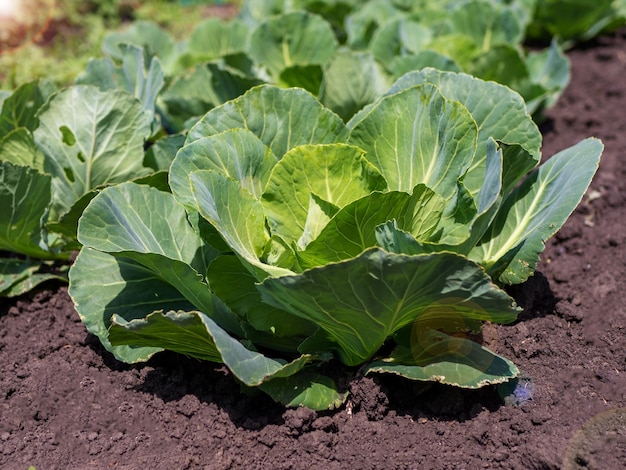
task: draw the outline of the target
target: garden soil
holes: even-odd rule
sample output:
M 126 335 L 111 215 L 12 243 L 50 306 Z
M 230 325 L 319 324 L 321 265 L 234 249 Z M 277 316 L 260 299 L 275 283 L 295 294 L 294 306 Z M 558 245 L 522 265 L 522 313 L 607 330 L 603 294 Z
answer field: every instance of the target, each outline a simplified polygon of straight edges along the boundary
M 386 469 L 626 469 L 626 175 L 626 29 L 570 51 L 573 81 L 542 125 L 545 157 L 592 135 L 601 138 L 606 146 L 600 169 L 581 205 L 559 233 L 548 242 L 536 275 L 523 285 L 509 290 L 524 310 L 516 324 L 487 327 L 484 340 L 499 353 L 513 360 L 525 374 L 516 400 L 502 400 L 503 391 L 493 387 L 470 391 L 380 376 L 362 377 L 352 369 L 341 386 L 350 391 L 350 402 L 338 411 L 318 413 L 305 409 L 285 410 L 264 395 L 245 394 L 223 368 L 165 352 L 141 367 L 117 363 L 84 328 L 73 309 L 66 287 L 51 284 L 28 296 L 0 302 L 0 468 L 5 470 L 102 469 Z

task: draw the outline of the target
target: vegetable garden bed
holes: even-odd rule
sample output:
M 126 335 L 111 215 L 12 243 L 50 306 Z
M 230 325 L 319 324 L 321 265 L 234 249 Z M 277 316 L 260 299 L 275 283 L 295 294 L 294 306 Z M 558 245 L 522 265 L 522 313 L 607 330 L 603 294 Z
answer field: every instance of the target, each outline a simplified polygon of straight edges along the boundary
M 626 69 L 626 30 L 622 30 L 571 52 L 572 82 L 544 124 L 543 155 L 550 156 L 590 135 L 601 138 L 606 146 L 599 171 L 585 199 L 560 232 L 548 244 L 537 273 L 524 284 L 508 289 L 524 310 L 515 324 L 489 327 L 483 333 L 484 344 L 497 353 L 512 359 L 523 373 L 516 396 L 503 400 L 504 391 L 493 386 L 471 391 L 380 376 L 355 377 L 333 370 L 323 371 L 337 380 L 339 388 L 350 392 L 349 402 L 337 411 L 316 413 L 304 408 L 286 411 L 265 395 L 243 395 L 227 369 L 169 353 L 156 356 L 145 366 L 130 366 L 117 362 L 81 324 L 65 289 L 43 289 L 16 300 L 0 299 L 0 397 L 2 401 L 0 429 L 0 466 L 11 469 L 120 468 L 368 468 L 620 468 L 626 460 L 625 429 L 626 373 L 623 343 L 625 315 L 621 293 L 626 267 L 626 164 L 621 150 L 626 142 L 626 89 L 622 78 Z

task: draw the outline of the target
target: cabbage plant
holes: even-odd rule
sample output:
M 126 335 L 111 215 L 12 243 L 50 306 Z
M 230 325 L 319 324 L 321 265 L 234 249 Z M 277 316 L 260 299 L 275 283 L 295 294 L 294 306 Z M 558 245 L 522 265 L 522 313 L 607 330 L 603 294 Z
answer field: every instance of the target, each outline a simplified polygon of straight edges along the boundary
M 67 271 L 59 273 L 47 266 L 54 262 L 67 262 L 73 251 L 79 248 L 76 238 L 78 218 L 89 201 L 99 189 L 105 186 L 150 175 L 155 171 L 144 163 L 144 143 L 152 134 L 157 120 L 153 103 L 164 81 L 158 60 L 154 59 L 145 68 L 143 50 L 128 46 L 122 67 L 100 67 L 100 87 L 79 85 L 57 90 L 46 81 L 36 81 L 22 85 L 0 102 L 0 204 L 3 208 L 0 214 L 0 296 L 18 296 L 49 279 L 67 279 Z
M 597 167 L 603 144 L 588 138 L 539 165 L 541 137 L 520 96 L 504 86 L 462 74 L 426 69 L 403 76 L 387 94 L 359 112 L 347 124 L 306 90 L 263 85 L 208 112 L 189 132 L 170 169 L 168 191 L 128 182 L 104 189 L 91 201 L 79 221 L 78 240 L 84 245 L 70 272 L 70 295 L 83 322 L 121 362 L 138 363 L 165 349 L 226 365 L 243 386 L 258 388 L 285 405 L 325 409 L 340 406 L 347 396 L 320 367 L 331 360 L 367 374 L 382 373 L 470 388 L 509 381 L 519 373 L 514 364 L 472 340 L 484 322 L 511 323 L 520 311 L 502 285 L 522 282 L 533 273 L 546 239 L 557 231 L 581 199 Z

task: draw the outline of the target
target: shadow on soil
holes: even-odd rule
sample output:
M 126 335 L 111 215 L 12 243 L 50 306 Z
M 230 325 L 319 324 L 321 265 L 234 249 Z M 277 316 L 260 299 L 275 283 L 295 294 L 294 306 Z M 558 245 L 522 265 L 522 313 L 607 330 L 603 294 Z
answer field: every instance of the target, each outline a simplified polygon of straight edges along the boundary
M 240 429 L 257 430 L 269 425 L 286 425 L 295 410 L 287 410 L 259 391 L 240 386 L 224 365 L 204 362 L 166 351 L 158 354 L 145 364 L 128 365 L 118 361 L 102 347 L 97 337 L 88 334 L 84 342 L 99 355 L 108 368 L 117 371 L 147 368 L 142 381 L 134 387 L 135 391 L 151 394 L 166 402 L 176 402 L 191 394 L 204 404 L 211 404 L 227 414 L 232 422 Z M 368 421 L 380 421 L 390 414 L 409 416 L 415 420 L 421 419 L 462 422 L 473 419 L 483 410 L 495 411 L 505 404 L 498 386 L 489 386 L 476 390 L 467 390 L 435 383 L 416 382 L 389 375 L 360 376 L 356 368 L 338 367 L 336 363 L 331 363 L 324 372 L 334 377 L 340 391 L 349 391 L 348 401 L 341 410 L 313 413 L 311 418 L 347 412 L 348 407 L 352 413 L 364 413 Z M 523 309 L 517 323 L 552 314 L 557 301 L 545 276 L 538 272 L 524 284 L 507 288 L 509 293 Z

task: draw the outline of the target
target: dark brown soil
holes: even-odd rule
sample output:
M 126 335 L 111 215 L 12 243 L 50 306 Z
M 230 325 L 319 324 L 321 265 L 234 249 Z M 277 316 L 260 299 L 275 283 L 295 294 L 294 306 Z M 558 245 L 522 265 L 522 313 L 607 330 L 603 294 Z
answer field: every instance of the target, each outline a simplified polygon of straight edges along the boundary
M 24 299 L 0 302 L 0 469 L 25 470 L 32 464 L 39 470 L 66 469 L 224 469 L 228 468 L 421 469 L 620 469 L 626 467 L 626 352 L 624 346 L 626 319 L 626 88 L 626 29 L 587 46 L 570 52 L 574 80 L 545 123 L 545 155 L 550 155 L 588 136 L 598 136 L 607 144 L 601 167 L 584 202 L 556 237 L 549 241 L 537 274 L 526 284 L 511 290 L 525 310 L 516 324 L 491 328 L 489 334 L 499 353 L 514 360 L 532 382 L 533 399 L 518 406 L 505 404 L 494 387 L 471 392 L 440 386 L 426 386 L 389 378 L 354 378 L 346 384 L 351 392 L 351 410 L 317 414 L 306 409 L 284 410 L 263 395 L 245 395 L 222 368 L 166 353 L 143 367 L 128 367 L 113 360 L 79 322 L 64 287 L 41 291 Z

